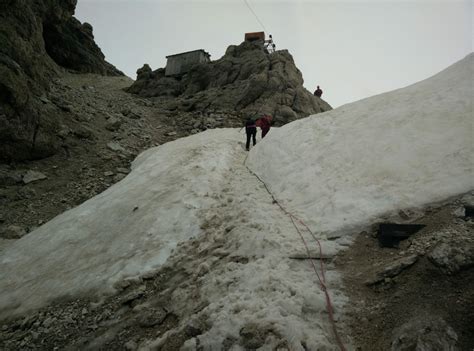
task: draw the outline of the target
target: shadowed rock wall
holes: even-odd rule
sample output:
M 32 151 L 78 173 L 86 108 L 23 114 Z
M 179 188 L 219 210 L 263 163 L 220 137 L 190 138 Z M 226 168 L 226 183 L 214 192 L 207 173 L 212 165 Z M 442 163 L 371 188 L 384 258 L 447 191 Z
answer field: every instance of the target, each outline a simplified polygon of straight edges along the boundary
M 0 0 L 0 161 L 32 159 L 48 156 L 56 151 L 60 142 L 55 134 L 61 113 L 59 109 L 46 103 L 45 96 L 49 89 L 50 82 L 60 71 L 59 65 L 75 71 L 115 75 L 122 73 L 104 60 L 104 56 L 93 40 L 92 27 L 86 24 L 82 25 L 73 16 L 77 0 Z

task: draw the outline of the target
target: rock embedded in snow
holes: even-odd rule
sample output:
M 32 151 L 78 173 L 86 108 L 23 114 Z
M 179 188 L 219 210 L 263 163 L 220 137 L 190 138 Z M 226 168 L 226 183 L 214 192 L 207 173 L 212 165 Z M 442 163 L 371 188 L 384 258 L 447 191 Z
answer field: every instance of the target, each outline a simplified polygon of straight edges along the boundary
M 164 321 L 168 314 L 168 312 L 163 309 L 149 309 L 144 311 L 143 311 L 138 318 L 138 325 L 142 327 L 149 328 L 162 323 Z
M 264 345 L 267 332 L 266 330 L 262 330 L 260 325 L 251 323 L 249 323 L 242 327 L 239 333 L 241 337 L 241 341 L 243 346 L 247 349 L 257 349 Z
M 42 173 L 37 171 L 30 170 L 26 172 L 27 173 L 23 176 L 22 180 L 24 184 L 29 184 L 29 183 L 41 180 L 47 179 L 47 177 L 46 175 Z
M 474 194 L 470 193 L 465 195 L 464 195 L 461 200 L 461 201 L 465 206 L 469 206 L 474 207 Z

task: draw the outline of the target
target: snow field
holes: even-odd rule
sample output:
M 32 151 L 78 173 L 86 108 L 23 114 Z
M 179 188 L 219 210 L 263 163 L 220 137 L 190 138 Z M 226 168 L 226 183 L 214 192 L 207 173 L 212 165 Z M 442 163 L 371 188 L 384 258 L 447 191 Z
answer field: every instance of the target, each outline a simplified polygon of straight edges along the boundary
M 127 177 L 104 192 L 74 209 L 64 213 L 13 244 L 4 252 L 0 262 L 1 271 L 0 318 L 15 315 L 65 296 L 95 296 L 113 292 L 114 285 L 124 279 L 155 270 L 167 262 L 175 249 L 193 241 L 203 248 L 220 242 L 221 250 L 232 258 L 229 262 L 219 260 L 223 252 L 211 255 L 202 262 L 185 251 L 182 257 L 175 253 L 172 261 L 185 262 L 190 272 L 199 277 L 200 291 L 209 303 L 200 313 L 205 314 L 210 328 L 202 335 L 198 336 L 200 345 L 217 350 L 227 338 L 238 340 L 241 327 L 257 328 L 263 335 L 266 347 L 287 340 L 293 350 L 303 350 L 303 343 L 312 349 L 323 346 L 332 349 L 331 333 L 327 320 L 325 300 L 308 261 L 289 259 L 290 254 L 304 253 L 304 248 L 291 222 L 273 202 L 263 186 L 244 166 L 243 134 L 234 129 L 209 131 L 169 143 L 142 153 L 133 163 L 132 171 Z M 188 298 L 195 293 L 196 286 L 186 285 L 172 288 L 172 309 L 184 324 L 197 315 L 194 310 L 199 301 Z M 343 307 L 344 297 L 335 289 L 339 280 L 337 275 L 328 272 L 329 285 L 334 287 L 336 311 Z M 143 349 L 159 344 L 157 339 Z M 192 346 L 195 340 L 187 341 Z
M 270 187 L 272 191 L 290 210 L 298 215 L 316 232 L 322 237 L 351 233 L 385 215 L 405 208 L 416 207 L 443 200 L 474 188 L 473 80 L 474 54 L 470 55 L 431 78 L 408 87 L 362 100 L 327 112 L 296 121 L 274 131 L 250 153 L 248 164 Z
M 115 283 L 126 277 L 132 277 L 153 269 L 165 262 L 177 244 L 199 234 L 200 228 L 199 212 L 209 207 L 214 200 L 205 195 L 218 190 L 218 184 L 230 162 L 227 138 L 213 138 L 210 131 L 196 136 L 150 149 L 139 156 L 133 164 L 132 171 L 125 179 L 77 207 L 58 216 L 28 235 L 17 241 L 2 253 L 0 263 L 0 317 L 20 313 L 31 308 L 37 308 L 52 300 L 63 296 L 87 294 L 92 292 L 111 293 Z
M 220 201 L 211 207 L 209 215 L 213 223 L 208 232 L 208 236 L 199 240 L 204 248 L 210 243 L 222 243 L 218 251 L 219 255 L 228 254 L 231 259 L 226 263 L 210 255 L 208 262 L 195 269 L 199 273 L 201 266 L 214 267 L 200 278 L 200 294 L 211 303 L 198 314 L 206 315 L 211 327 L 206 333 L 186 342 L 191 351 L 198 344 L 209 350 L 220 350 L 225 340 L 239 340 L 241 329 L 245 327 L 257 330 L 265 336 L 264 350 L 272 350 L 286 340 L 291 350 L 304 350 L 303 344 L 310 350 L 330 350 L 337 349 L 334 344 L 326 310 L 326 301 L 308 260 L 293 260 L 288 257 L 296 253 L 305 253 L 304 246 L 290 220 L 274 203 L 260 182 L 242 165 L 245 156 L 240 147 L 236 145 L 233 165 L 226 177 L 227 183 L 223 185 L 224 192 Z M 185 299 L 194 287 L 186 287 L 174 290 L 172 306 L 183 314 L 181 320 L 185 322 L 190 319 L 191 306 L 196 304 Z M 336 312 L 341 311 L 346 299 L 338 290 L 340 280 L 336 272 L 330 269 L 327 273 L 331 296 L 334 300 Z M 170 336 L 166 335 L 143 347 L 143 351 L 159 346 Z M 245 344 L 233 345 L 232 350 L 245 350 Z M 307 237 L 311 247 L 316 249 L 316 244 Z

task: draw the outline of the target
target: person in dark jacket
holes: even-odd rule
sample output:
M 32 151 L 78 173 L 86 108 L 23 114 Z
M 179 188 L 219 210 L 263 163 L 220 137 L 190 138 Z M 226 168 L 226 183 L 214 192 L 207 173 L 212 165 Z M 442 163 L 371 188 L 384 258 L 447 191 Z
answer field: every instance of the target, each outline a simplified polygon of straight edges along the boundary
M 315 89 L 314 95 L 320 98 L 321 97 L 323 92 L 320 88 L 318 84 L 316 91 Z
M 248 151 L 250 147 L 250 143 L 252 137 L 253 140 L 253 144 L 255 147 L 256 143 L 256 136 L 257 130 L 256 126 L 255 121 L 252 117 L 248 117 L 248 118 L 245 124 L 246 134 L 247 139 L 246 140 L 246 150 Z

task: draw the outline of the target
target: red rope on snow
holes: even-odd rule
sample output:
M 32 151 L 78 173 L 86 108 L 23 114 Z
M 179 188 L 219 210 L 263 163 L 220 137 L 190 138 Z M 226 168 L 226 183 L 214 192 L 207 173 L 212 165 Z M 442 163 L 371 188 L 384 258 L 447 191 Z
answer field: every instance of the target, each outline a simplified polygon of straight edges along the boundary
M 347 351 L 339 335 L 334 318 L 334 308 L 327 288 L 323 258 L 323 252 L 321 243 L 310 229 L 304 222 L 304 221 L 297 217 L 287 210 L 281 204 L 272 193 L 264 181 L 245 164 L 248 157 L 248 154 L 244 161 L 245 166 L 251 174 L 255 176 L 263 185 L 272 198 L 274 203 L 278 205 L 282 212 L 289 216 L 305 247 L 311 265 L 316 275 L 320 285 L 321 290 L 323 291 L 325 295 L 327 311 L 336 341 L 341 351 Z M 320 275 L 312 258 L 308 245 L 296 223 L 296 222 L 300 223 L 313 238 L 316 242 L 318 244 L 320 257 L 320 265 L 321 275 Z

